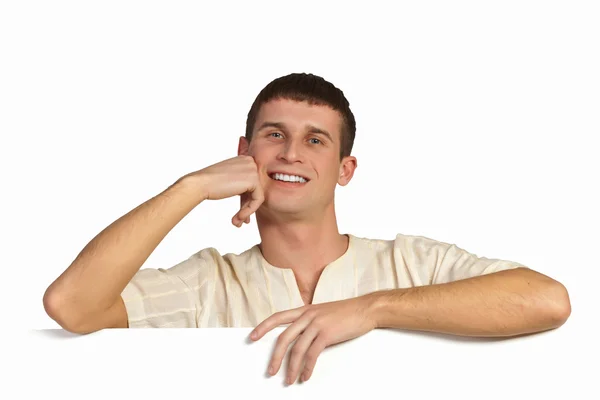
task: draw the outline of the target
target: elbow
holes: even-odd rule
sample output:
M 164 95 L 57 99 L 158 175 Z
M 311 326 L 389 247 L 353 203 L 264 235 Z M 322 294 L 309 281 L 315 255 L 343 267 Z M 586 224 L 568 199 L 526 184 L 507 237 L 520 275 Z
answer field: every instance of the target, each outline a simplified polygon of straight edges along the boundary
M 571 314 L 571 308 L 570 297 L 565 286 L 559 282 L 555 282 L 550 300 L 550 306 L 549 306 L 552 322 L 555 329 L 563 325 L 567 321 Z
M 62 328 L 70 333 L 81 334 L 91 333 L 79 328 L 81 325 L 78 323 L 74 313 L 68 312 L 65 306 L 64 296 L 62 296 L 54 291 L 49 287 L 44 294 L 43 299 L 43 306 L 46 314 Z
M 566 323 L 571 314 L 571 306 L 570 297 L 567 288 L 560 282 L 548 276 L 532 270 L 528 270 L 533 274 L 537 283 L 537 289 L 534 296 L 537 306 L 535 307 L 537 316 L 543 319 L 543 324 L 549 329 L 554 329 L 559 327 Z M 531 286 L 529 282 L 528 279 L 528 285 Z

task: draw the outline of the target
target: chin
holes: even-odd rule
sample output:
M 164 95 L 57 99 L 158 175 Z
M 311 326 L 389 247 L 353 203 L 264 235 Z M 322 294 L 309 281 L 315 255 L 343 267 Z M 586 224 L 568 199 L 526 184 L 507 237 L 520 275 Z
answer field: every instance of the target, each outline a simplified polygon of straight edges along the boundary
M 269 199 L 265 199 L 264 203 L 263 203 L 266 213 L 293 214 L 301 213 L 307 209 L 307 205 L 302 202 L 291 201 L 288 199 L 283 198 L 275 199 L 271 198 Z

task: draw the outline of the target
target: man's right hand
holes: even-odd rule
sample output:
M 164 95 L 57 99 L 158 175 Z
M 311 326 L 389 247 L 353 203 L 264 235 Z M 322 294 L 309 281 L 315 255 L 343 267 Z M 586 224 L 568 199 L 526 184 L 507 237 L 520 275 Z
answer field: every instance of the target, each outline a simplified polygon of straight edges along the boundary
M 198 180 L 199 184 L 203 189 L 203 200 L 217 200 L 231 197 L 236 195 L 240 195 L 240 210 L 232 217 L 232 224 L 239 227 L 245 222 L 250 223 L 250 215 L 256 211 L 264 201 L 264 194 L 262 185 L 259 178 L 258 167 L 253 157 L 246 155 L 241 155 L 222 161 L 185 176 Z

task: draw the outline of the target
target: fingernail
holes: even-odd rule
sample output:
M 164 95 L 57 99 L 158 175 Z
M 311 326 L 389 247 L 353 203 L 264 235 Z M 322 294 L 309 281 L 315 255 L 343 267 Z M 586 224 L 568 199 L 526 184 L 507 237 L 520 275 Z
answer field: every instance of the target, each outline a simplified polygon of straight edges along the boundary
M 258 334 L 254 331 L 255 332 L 252 332 L 250 337 L 253 339 L 256 339 L 257 335 Z
M 272 367 L 269 367 L 268 372 L 271 376 L 272 375 L 274 374 L 274 367 L 270 366 Z

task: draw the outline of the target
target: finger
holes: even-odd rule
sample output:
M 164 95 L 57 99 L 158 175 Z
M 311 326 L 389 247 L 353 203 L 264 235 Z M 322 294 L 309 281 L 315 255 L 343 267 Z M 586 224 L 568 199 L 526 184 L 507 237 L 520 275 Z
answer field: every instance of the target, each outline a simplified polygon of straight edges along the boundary
M 247 193 L 244 193 L 240 195 L 240 210 L 233 216 L 231 221 L 233 225 L 237 226 L 235 227 L 240 227 L 242 223 L 241 214 L 242 210 L 245 208 L 249 201 L 247 197 Z
M 327 347 L 327 343 L 322 334 L 321 334 L 316 337 L 312 344 L 307 352 L 306 352 L 304 369 L 301 376 L 301 380 L 304 382 L 308 380 L 312 375 L 318 357 L 323 351 Z
M 250 336 L 252 340 L 257 340 L 263 337 L 263 336 L 274 328 L 280 325 L 292 323 L 302 316 L 302 315 L 307 309 L 307 307 L 302 307 L 298 308 L 275 313 L 261 322 L 260 324 L 255 327 Z
M 232 223 L 238 227 L 239 227 L 244 223 L 249 224 L 250 222 L 250 218 L 251 213 L 246 212 L 248 211 L 240 210 L 232 219 Z M 250 215 L 244 216 L 244 214 L 250 214 Z
M 319 329 L 313 324 L 309 324 L 293 346 L 290 355 L 291 353 L 287 374 L 287 383 L 291 384 L 297 381 L 299 373 L 301 372 L 301 367 L 308 349 L 319 333 Z
M 239 228 L 240 227 L 242 223 L 242 218 L 241 220 L 240 214 L 241 210 L 240 210 L 233 216 L 231 221 L 233 225 L 234 225 Z
M 239 195 L 240 199 L 240 208 L 238 212 L 233 216 L 232 220 L 232 224 L 239 228 L 244 223 L 247 219 L 249 223 L 249 215 L 242 217 L 243 212 L 248 206 L 250 202 L 250 192 L 246 192 Z
M 236 226 L 239 227 L 243 224 L 241 223 L 248 221 L 249 223 L 249 218 L 250 214 L 247 210 L 250 204 L 246 203 L 241 206 L 240 210 L 236 213 L 232 219 L 232 223 Z M 244 214 L 248 214 L 246 215 L 244 217 Z
M 263 202 L 264 198 L 262 194 L 262 190 L 257 189 L 250 193 L 250 198 L 244 201 L 244 199 L 241 199 L 241 203 L 242 203 L 240 211 L 236 215 L 232 221 L 237 227 L 241 226 L 243 222 L 249 218 L 251 214 L 255 212 L 260 206 Z
M 231 223 L 235 226 L 239 228 L 241 225 L 240 220 L 237 213 L 233 216 L 231 220 Z
M 248 202 L 247 195 L 247 193 L 242 193 L 244 194 L 240 195 L 240 209 L 236 215 L 238 218 L 240 213 L 242 209 L 243 210 Z
M 257 211 L 258 209 L 265 200 L 262 185 L 258 179 L 252 191 L 248 192 L 249 200 L 248 204 L 249 212 L 248 216 Z
M 302 334 L 315 317 L 311 314 L 306 313 L 292 324 L 278 337 L 275 348 L 269 366 L 269 372 L 273 375 L 277 374 L 281 366 L 284 357 L 291 343 L 301 334 Z M 291 383 L 290 377 L 288 375 L 288 383 Z
M 264 201 L 264 197 L 261 190 L 257 190 L 251 193 L 251 197 L 245 206 L 241 211 L 240 215 L 240 219 L 243 221 L 258 210 L 258 209 Z

